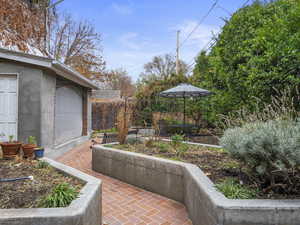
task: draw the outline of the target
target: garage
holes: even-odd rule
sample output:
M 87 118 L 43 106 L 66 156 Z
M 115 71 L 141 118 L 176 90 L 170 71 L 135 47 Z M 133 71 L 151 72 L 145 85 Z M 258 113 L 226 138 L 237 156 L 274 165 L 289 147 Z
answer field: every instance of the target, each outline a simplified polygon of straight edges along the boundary
M 0 73 L 0 141 L 6 141 L 8 140 L 8 136 L 13 135 L 16 140 L 17 138 L 17 117 L 18 119 L 17 112 L 17 76 L 15 75 L 1 75 Z M 6 136 L 2 136 L 3 133 Z
M 58 80 L 57 85 L 55 103 L 55 144 L 58 145 L 75 138 L 81 137 L 83 132 L 83 92 L 81 88 L 73 84 Z
M 47 157 L 54 158 L 58 157 L 64 152 L 89 139 L 89 135 L 91 131 L 91 103 L 90 98 L 92 90 L 98 88 L 93 82 L 68 66 L 58 62 L 50 58 L 32 55 L 26 53 L 13 51 L 0 48 L 0 134 L 6 134 L 0 137 L 0 142 L 7 140 L 9 135 L 14 135 L 14 139 L 27 144 L 29 136 L 33 136 L 37 139 L 37 144 L 45 149 L 45 153 Z

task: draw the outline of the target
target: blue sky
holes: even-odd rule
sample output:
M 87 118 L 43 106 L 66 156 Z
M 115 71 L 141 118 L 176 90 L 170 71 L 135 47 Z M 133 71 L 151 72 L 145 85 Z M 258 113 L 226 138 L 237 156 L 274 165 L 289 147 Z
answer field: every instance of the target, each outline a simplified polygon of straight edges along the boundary
M 192 31 L 214 2 L 213 0 L 84 0 L 66 0 L 59 5 L 58 9 L 72 14 L 78 20 L 87 20 L 94 24 L 98 32 L 102 34 L 103 53 L 107 64 L 107 68 L 125 68 L 134 81 L 138 79 L 139 74 L 142 72 L 144 64 L 150 61 L 154 56 L 169 53 L 175 54 L 176 40 L 176 30 L 181 29 L 181 40 L 184 40 L 187 35 Z M 201 25 L 185 43 L 182 47 L 180 55 L 183 60 L 190 64 L 193 62 L 193 59 L 197 54 L 209 41 L 213 33 L 218 33 L 223 24 L 222 18 L 229 18 L 229 12 L 234 12 L 246 2 L 245 0 L 219 0 L 218 5 Z

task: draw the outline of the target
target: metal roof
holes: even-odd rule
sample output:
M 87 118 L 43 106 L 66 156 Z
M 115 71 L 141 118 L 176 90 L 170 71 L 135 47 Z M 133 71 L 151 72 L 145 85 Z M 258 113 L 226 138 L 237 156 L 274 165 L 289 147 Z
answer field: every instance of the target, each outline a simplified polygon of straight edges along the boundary
M 196 87 L 186 83 L 183 83 L 175 87 L 164 91 L 159 94 L 159 96 L 164 97 L 171 98 L 196 97 L 207 96 L 213 94 L 213 93 L 207 90 Z
M 90 80 L 82 75 L 78 72 L 68 66 L 57 61 L 53 59 L 41 56 L 33 55 L 21 52 L 14 51 L 2 48 L 0 48 L 0 58 L 14 61 L 43 67 L 44 68 L 49 69 L 55 72 L 56 74 L 74 82 L 82 86 L 93 89 L 98 89 L 98 86 L 96 85 Z

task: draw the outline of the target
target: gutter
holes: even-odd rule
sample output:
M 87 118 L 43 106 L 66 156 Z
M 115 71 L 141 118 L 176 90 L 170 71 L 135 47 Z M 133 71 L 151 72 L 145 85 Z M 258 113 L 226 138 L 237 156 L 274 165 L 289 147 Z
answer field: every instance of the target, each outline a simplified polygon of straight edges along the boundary
M 50 69 L 54 70 L 56 73 L 66 78 L 82 85 L 88 88 L 94 89 L 98 89 L 100 88 L 87 78 L 82 75 L 78 72 L 74 70 L 66 65 L 54 60 L 53 59 L 52 64 Z

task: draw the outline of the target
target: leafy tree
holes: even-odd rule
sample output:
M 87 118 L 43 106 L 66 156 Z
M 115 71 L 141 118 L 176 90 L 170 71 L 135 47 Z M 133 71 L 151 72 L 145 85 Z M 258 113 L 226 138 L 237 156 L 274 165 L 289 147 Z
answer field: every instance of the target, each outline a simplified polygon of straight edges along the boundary
M 294 0 L 278 0 L 270 2 L 263 2 L 257 1 L 251 5 L 243 8 L 234 13 L 230 19 L 226 21 L 221 33 L 216 39 L 216 43 L 208 53 L 202 52 L 197 58 L 192 80 L 195 84 L 214 92 L 215 94 L 210 100 L 210 119 L 216 122 L 218 114 L 226 114 L 231 111 L 246 106 L 251 109 L 254 96 L 265 102 L 270 102 L 272 96 L 277 94 L 276 90 L 282 90 L 288 87 L 295 86 L 299 86 L 300 66 L 300 31 L 299 27 L 300 21 L 300 1 Z
M 144 73 L 141 73 L 140 79 L 137 84 L 136 99 L 137 99 L 136 110 L 138 113 L 137 117 L 140 123 L 141 122 L 145 121 L 151 124 L 152 120 L 152 112 L 159 111 L 161 112 L 176 108 L 175 106 L 176 102 L 168 100 L 169 99 L 158 98 L 158 94 L 163 91 L 167 89 L 188 81 L 187 75 L 187 65 L 181 60 L 180 65 L 181 70 L 179 74 L 176 74 L 176 63 L 175 58 L 167 54 L 168 55 L 154 57 L 152 61 L 144 65 Z

